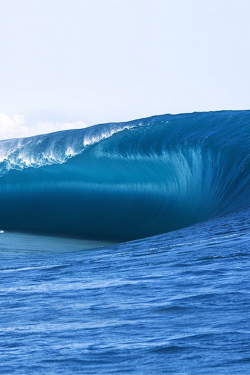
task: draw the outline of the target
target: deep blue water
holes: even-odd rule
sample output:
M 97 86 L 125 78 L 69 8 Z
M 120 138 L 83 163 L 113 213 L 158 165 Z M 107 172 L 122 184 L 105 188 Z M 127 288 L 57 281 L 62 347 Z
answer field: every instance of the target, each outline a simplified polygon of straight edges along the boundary
M 173 116 L 167 115 L 120 124 L 100 125 L 92 128 L 24 139 L 0 142 L 1 177 L 0 182 L 0 227 L 4 232 L 0 234 L 0 374 L 7 374 L 223 374 L 250 374 L 250 196 L 249 151 L 250 111 L 204 113 Z

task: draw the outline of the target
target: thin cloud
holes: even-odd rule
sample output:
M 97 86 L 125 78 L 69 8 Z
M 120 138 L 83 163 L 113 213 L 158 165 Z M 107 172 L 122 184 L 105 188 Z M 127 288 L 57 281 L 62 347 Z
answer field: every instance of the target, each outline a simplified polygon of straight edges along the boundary
M 40 134 L 45 134 L 58 131 L 72 129 L 80 129 L 88 126 L 82 121 L 70 122 L 61 123 L 43 122 L 39 122 L 33 125 L 29 125 L 25 124 L 25 119 L 24 115 L 20 114 L 9 115 L 5 113 L 0 113 L 0 140 L 15 138 L 19 138 L 32 136 Z

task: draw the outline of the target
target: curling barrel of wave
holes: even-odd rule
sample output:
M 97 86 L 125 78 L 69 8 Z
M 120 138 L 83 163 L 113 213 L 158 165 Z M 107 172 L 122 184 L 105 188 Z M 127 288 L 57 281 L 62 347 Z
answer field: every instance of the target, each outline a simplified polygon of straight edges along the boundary
M 87 129 L 66 131 L 23 139 L 0 141 L 0 227 L 4 229 L 35 231 L 113 240 L 130 240 L 178 229 L 229 211 L 242 208 L 250 203 L 249 152 L 250 111 L 223 111 L 216 112 L 158 116 L 126 123 L 98 125 Z

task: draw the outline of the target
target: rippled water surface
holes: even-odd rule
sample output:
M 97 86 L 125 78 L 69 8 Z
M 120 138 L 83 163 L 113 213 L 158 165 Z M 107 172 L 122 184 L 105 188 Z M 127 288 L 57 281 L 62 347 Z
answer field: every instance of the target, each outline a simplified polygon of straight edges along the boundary
M 141 240 L 119 244 L 88 242 L 82 240 L 30 235 L 23 233 L 5 232 L 0 234 L 0 298 L 1 302 L 0 317 L 0 374 L 108 374 L 113 373 L 154 374 L 158 373 L 195 374 L 243 374 L 250 374 L 250 284 L 249 280 L 250 258 L 250 212 L 246 210 L 202 223 L 178 231 Z

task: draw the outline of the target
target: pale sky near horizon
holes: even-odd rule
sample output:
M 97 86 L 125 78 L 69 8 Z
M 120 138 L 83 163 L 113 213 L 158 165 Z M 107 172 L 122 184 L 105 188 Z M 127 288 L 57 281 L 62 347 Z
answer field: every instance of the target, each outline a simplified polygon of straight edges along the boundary
M 99 123 L 125 121 L 158 114 L 231 109 L 250 109 L 250 0 L 244 0 L 0 0 L 0 139 L 87 126 Z

